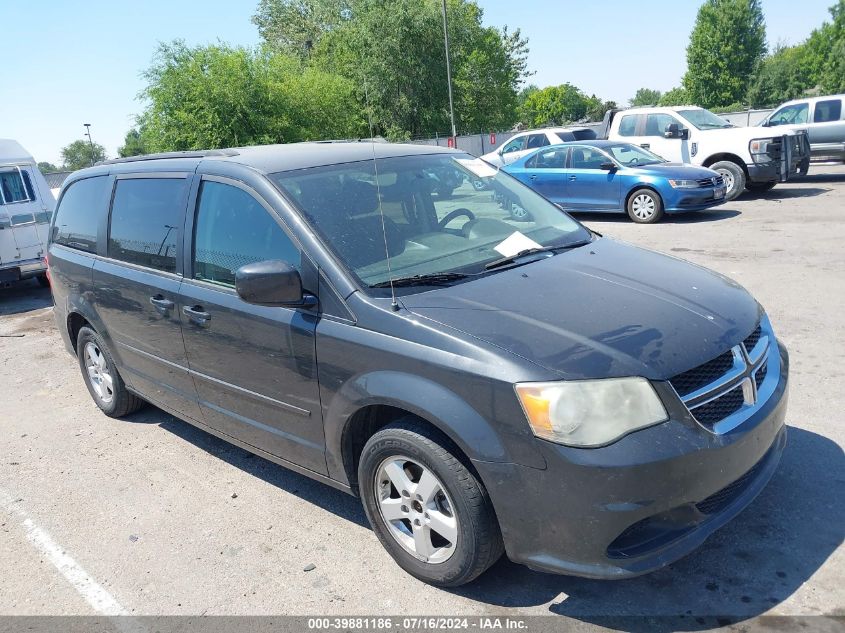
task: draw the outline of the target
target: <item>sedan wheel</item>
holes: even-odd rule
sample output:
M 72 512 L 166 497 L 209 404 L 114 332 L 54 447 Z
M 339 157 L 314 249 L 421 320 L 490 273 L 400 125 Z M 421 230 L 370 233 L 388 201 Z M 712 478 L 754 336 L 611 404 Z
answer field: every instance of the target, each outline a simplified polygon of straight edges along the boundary
M 660 220 L 663 214 L 663 208 L 662 201 L 658 194 L 650 189 L 638 189 L 631 194 L 627 203 L 627 211 L 629 216 L 634 222 L 647 224 L 656 222 Z
M 375 488 L 378 492 L 380 515 L 390 534 L 402 548 L 418 559 L 431 564 L 438 564 L 446 561 L 454 554 L 458 536 L 458 522 L 453 505 L 443 485 L 433 472 L 421 464 L 405 456 L 395 456 L 383 461 L 376 475 Z

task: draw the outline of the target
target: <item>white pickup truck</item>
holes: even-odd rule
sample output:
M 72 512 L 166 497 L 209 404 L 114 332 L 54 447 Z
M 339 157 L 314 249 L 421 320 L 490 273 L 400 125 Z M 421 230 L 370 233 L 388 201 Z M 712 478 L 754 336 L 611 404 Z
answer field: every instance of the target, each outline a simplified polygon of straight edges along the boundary
M 737 127 L 707 110 L 696 106 L 644 107 L 608 111 L 605 115 L 603 133 L 604 138 L 637 144 L 672 162 L 688 163 L 708 167 L 720 173 L 727 187 L 726 200 L 734 199 L 746 189 L 757 191 L 767 190 L 801 172 L 805 173 L 809 164 L 810 150 L 806 132 L 802 130 L 784 130 L 776 132 L 761 127 Z

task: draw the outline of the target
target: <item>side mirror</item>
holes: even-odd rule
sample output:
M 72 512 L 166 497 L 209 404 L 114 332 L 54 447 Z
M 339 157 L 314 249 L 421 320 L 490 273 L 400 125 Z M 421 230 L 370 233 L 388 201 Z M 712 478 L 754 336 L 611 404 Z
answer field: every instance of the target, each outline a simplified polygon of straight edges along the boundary
M 601 170 L 611 171 L 615 171 L 617 169 L 617 165 L 611 161 L 607 161 L 602 163 L 599 166 Z
M 248 303 L 257 305 L 277 307 L 301 307 L 308 308 L 316 306 L 318 300 L 314 296 L 303 292 L 300 274 L 292 265 L 287 262 L 279 260 L 268 260 L 244 265 L 235 272 L 235 289 L 240 298 Z
M 671 123 L 666 126 L 664 133 L 664 138 L 681 139 L 689 139 L 689 130 L 686 128 L 681 128 L 679 124 L 675 123 Z

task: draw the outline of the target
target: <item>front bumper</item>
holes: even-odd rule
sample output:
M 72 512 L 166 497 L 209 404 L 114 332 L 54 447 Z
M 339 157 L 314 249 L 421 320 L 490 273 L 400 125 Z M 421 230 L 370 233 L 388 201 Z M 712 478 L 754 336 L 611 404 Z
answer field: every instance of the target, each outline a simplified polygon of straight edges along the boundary
M 771 160 L 750 163 L 746 165 L 749 182 L 762 183 L 779 181 L 784 183 L 800 173 L 800 168 L 808 164 L 811 154 L 811 149 L 807 134 L 803 130 L 791 135 L 783 135 L 777 148 L 768 156 Z
M 717 188 L 711 187 L 695 189 L 686 190 L 680 189 L 676 191 L 674 196 L 665 200 L 666 205 L 665 211 L 669 213 L 702 210 L 723 204 L 726 200 L 724 187 L 718 188 L 721 193 L 717 195 Z
M 776 469 L 786 441 L 785 416 L 787 400 L 788 354 L 780 347 L 780 371 L 773 393 L 747 421 L 722 436 L 706 431 L 688 415 L 672 410 L 668 422 L 634 433 L 609 446 L 598 449 L 575 449 L 537 440 L 548 466 L 542 470 L 518 465 L 473 461 L 489 492 L 500 523 L 508 556 L 514 561 L 542 571 L 597 578 L 617 579 L 640 575 L 668 565 L 699 547 L 707 537 L 742 511 L 765 486 Z

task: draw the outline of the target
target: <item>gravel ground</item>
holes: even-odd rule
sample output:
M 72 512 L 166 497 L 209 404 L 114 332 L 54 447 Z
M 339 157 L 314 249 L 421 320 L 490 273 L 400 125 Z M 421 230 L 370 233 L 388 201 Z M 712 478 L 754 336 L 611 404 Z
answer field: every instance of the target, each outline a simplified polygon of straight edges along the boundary
M 475 583 L 453 591 L 426 586 L 401 571 L 380 547 L 357 500 L 236 448 L 150 407 L 122 421 L 101 416 L 85 389 L 75 361 L 66 353 L 53 323 L 50 293 L 29 282 L 0 292 L 0 381 L 3 391 L 0 451 L 0 614 L 377 614 L 558 615 L 574 624 L 603 622 L 602 615 L 688 614 L 691 628 L 704 628 L 693 616 L 781 614 L 786 615 L 845 614 L 845 551 L 842 546 L 845 529 L 845 379 L 845 246 L 845 166 L 814 166 L 808 178 L 701 213 L 671 218 L 656 226 L 637 226 L 620 217 L 588 216 L 581 219 L 601 233 L 703 264 L 738 280 L 766 306 L 778 334 L 791 351 L 790 438 L 782 464 L 768 488 L 743 514 L 712 537 L 698 552 L 659 572 L 632 580 L 605 582 L 541 574 L 503 560 Z

